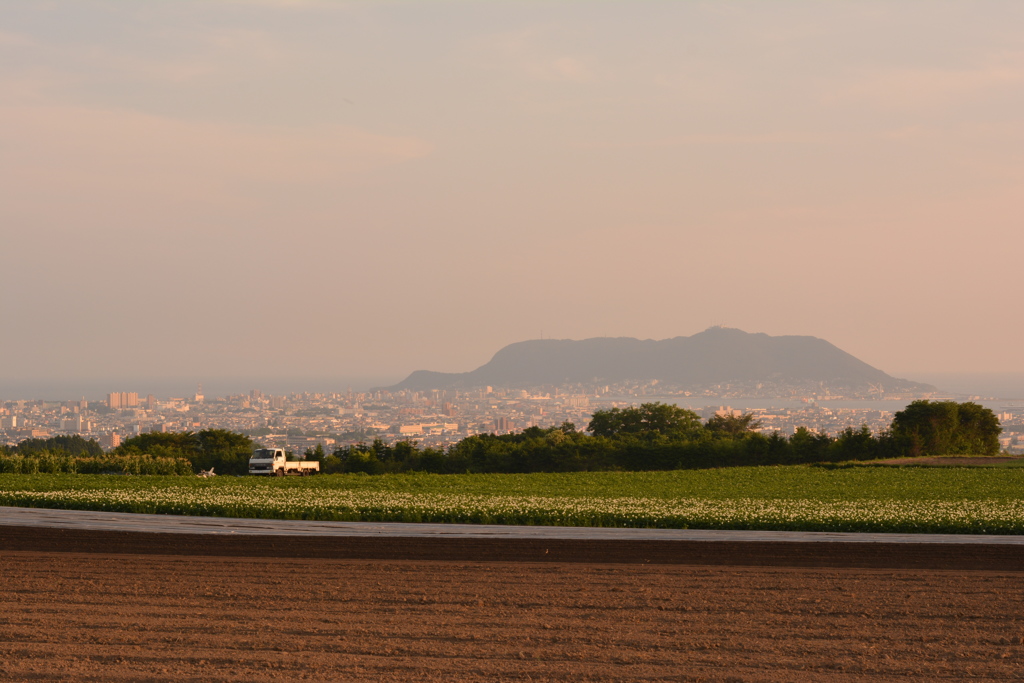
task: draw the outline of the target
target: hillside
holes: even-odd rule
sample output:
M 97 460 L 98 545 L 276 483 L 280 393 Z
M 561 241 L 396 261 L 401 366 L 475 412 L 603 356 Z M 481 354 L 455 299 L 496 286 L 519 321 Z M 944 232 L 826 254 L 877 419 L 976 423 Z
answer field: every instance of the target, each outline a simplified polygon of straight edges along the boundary
M 689 337 L 677 337 L 658 341 L 629 338 L 595 338 L 583 340 L 533 340 L 514 343 L 498 351 L 488 363 L 470 372 L 456 373 L 417 371 L 390 389 L 423 390 L 490 386 L 519 387 L 548 385 L 606 383 L 656 380 L 667 385 L 686 386 L 705 386 L 718 384 L 753 385 L 767 383 L 777 386 L 820 384 L 835 390 L 866 392 L 880 388 L 887 392 L 925 392 L 935 390 L 931 386 L 892 377 L 819 338 L 807 336 L 771 336 L 761 333 L 748 333 L 737 329 L 714 327 Z

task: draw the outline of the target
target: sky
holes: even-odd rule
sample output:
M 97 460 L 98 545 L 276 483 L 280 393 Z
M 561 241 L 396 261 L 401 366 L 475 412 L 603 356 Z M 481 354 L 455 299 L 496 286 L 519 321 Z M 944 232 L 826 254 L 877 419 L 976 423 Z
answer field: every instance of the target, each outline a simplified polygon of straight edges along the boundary
M 664 339 L 723 325 L 753 332 L 820 336 L 877 368 L 910 379 L 945 373 L 1024 373 L 1022 296 L 1024 144 L 1024 4 L 1017 2 L 688 2 L 483 0 L 398 2 L 156 0 L 152 2 L 4 0 L 0 13 L 0 397 L 39 386 L 54 394 L 86 386 L 143 392 L 158 379 L 246 389 L 260 381 L 316 385 L 399 380 L 413 370 L 468 371 L 509 343 L 528 339 L 615 336 Z

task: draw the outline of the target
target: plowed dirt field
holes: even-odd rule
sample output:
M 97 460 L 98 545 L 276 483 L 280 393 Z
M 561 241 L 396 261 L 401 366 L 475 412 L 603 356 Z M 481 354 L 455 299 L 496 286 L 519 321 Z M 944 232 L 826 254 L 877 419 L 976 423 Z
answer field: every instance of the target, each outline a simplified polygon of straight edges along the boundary
M 761 681 L 1016 680 L 1024 678 L 1024 574 L 1013 572 L 605 564 L 266 558 L 0 551 L 0 680 L 205 681 L 326 680 L 353 681 Z

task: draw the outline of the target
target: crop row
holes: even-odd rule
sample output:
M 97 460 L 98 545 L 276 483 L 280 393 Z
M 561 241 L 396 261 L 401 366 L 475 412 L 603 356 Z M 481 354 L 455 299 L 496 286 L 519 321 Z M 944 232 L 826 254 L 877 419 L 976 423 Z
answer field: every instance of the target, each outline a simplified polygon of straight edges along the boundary
M 1024 534 L 1024 500 L 940 501 L 872 500 L 838 501 L 751 498 L 718 500 L 691 498 L 672 500 L 638 497 L 604 498 L 582 497 L 492 496 L 430 493 L 426 494 L 341 490 L 263 488 L 236 485 L 201 488 L 174 486 L 145 490 L 72 490 L 50 491 L 0 490 L 1 505 L 232 517 L 331 520 L 513 524 L 655 528 L 754 529 L 771 530 Z
M 612 472 L 438 475 L 434 474 L 403 474 L 372 476 L 358 474 L 276 478 L 242 477 L 217 477 L 210 479 L 189 477 L 76 475 L 70 474 L 0 474 L 0 490 L 17 491 L 112 490 L 147 491 L 167 488 L 232 489 L 246 488 L 273 496 L 272 491 L 356 491 L 393 493 L 560 498 L 652 498 L 664 500 L 695 499 L 808 499 L 826 501 L 902 500 L 927 501 L 1011 501 L 1021 499 L 1024 488 L 1024 469 L 966 468 L 858 467 L 779 466 L 648 472 Z
M 0 455 L 0 473 L 9 474 L 113 474 L 136 475 L 193 475 L 190 462 L 183 458 L 159 457 L 144 455 L 121 455 L 105 454 L 88 457 L 77 457 L 66 454 L 58 454 L 46 452 L 23 455 Z

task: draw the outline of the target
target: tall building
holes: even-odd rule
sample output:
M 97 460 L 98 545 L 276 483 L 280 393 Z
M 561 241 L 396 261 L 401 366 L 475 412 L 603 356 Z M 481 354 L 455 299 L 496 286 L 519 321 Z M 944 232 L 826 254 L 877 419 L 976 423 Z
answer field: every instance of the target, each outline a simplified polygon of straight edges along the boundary
M 138 392 L 113 392 L 108 395 L 108 407 L 112 409 L 122 409 L 136 407 L 138 406 Z

